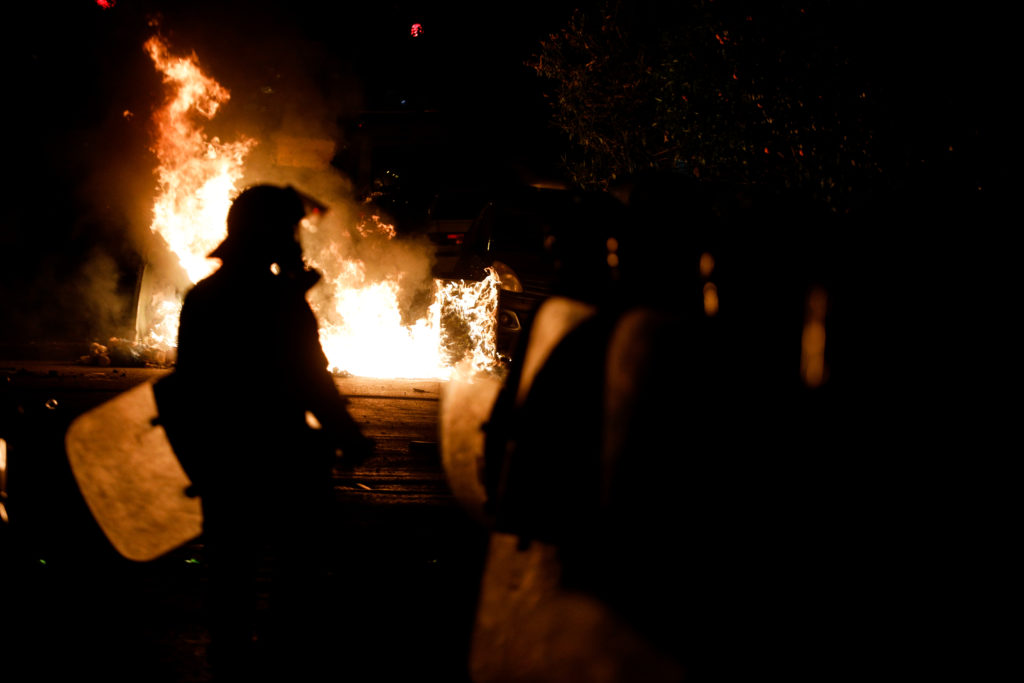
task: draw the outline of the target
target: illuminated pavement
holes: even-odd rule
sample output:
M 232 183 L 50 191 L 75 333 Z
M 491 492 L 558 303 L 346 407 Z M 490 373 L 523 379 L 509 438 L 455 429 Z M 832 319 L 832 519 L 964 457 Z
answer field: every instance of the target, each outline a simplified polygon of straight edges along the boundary
M 95 678 L 99 680 L 163 683 L 212 680 L 205 659 L 208 634 L 202 597 L 206 579 L 200 539 L 150 563 L 134 563 L 118 556 L 86 510 L 59 450 L 60 427 L 72 413 L 162 371 L 0 362 L 5 409 L 13 402 L 28 405 L 27 418 L 35 429 L 50 428 L 50 440 L 32 444 L 32 463 L 25 464 L 25 450 L 10 452 L 10 511 L 14 526 L 4 527 L 0 538 L 4 592 L 1 599 L 5 682 Z M 466 660 L 483 555 L 484 534 L 455 503 L 447 488 L 436 449 L 437 382 L 382 382 L 340 378 L 339 384 L 352 398 L 352 413 L 378 444 L 378 457 L 363 468 L 336 476 L 336 537 L 323 539 L 332 552 L 330 588 L 323 597 L 324 629 L 330 644 L 331 679 L 357 681 L 432 679 L 455 682 L 466 679 Z M 59 408 L 44 407 L 53 398 Z

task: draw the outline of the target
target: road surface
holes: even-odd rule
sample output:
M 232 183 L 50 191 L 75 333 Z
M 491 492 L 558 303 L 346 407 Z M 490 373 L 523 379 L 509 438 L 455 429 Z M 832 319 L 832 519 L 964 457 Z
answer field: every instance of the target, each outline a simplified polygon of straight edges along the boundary
M 62 432 L 74 416 L 125 389 L 168 372 L 162 368 L 120 368 L 34 361 L 0 361 L 0 438 L 7 439 L 8 523 L 1 530 L 5 652 L 18 653 L 27 667 L 22 675 L 4 665 L 3 680 L 67 680 L 67 676 L 95 676 L 108 681 L 145 681 L 152 683 L 210 680 L 204 657 L 208 637 L 202 600 L 205 572 L 201 539 L 150 563 L 133 563 L 117 555 L 94 522 L 79 495 L 62 451 Z M 323 539 L 331 551 L 334 582 L 323 603 L 331 618 L 323 623 L 337 645 L 338 678 L 353 681 L 433 679 L 456 682 L 465 680 L 466 659 L 486 542 L 486 532 L 457 504 L 447 484 L 438 449 L 438 416 L 441 382 L 418 380 L 385 380 L 339 377 L 336 384 L 351 400 L 351 413 L 377 445 L 377 456 L 359 468 L 334 473 L 338 511 L 335 537 Z

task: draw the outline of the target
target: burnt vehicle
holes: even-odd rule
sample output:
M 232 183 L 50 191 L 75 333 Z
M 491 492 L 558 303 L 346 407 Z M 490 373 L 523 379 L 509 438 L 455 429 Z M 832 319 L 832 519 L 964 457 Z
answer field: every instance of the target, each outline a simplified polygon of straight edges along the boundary
M 480 281 L 492 270 L 500 282 L 499 289 L 496 342 L 498 353 L 506 360 L 512 357 L 515 348 L 541 302 L 555 293 L 578 295 L 596 290 L 598 285 L 592 273 L 604 268 L 605 225 L 614 220 L 616 201 L 607 195 L 591 195 L 561 188 L 529 186 L 502 194 L 485 205 L 464 235 L 459 256 L 449 278 Z
M 446 190 L 435 193 L 427 209 L 423 230 L 432 245 L 434 260 L 434 276 L 440 278 L 448 278 L 458 263 L 468 234 L 481 210 L 487 204 L 488 198 L 484 191 L 476 190 Z

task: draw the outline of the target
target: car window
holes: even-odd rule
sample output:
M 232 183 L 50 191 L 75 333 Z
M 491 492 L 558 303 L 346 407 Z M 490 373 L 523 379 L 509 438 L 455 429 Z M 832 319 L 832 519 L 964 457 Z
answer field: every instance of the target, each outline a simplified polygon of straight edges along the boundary
M 457 193 L 453 194 L 443 194 L 436 196 L 429 210 L 430 216 L 434 220 L 455 219 L 472 219 L 478 215 L 486 200 L 483 195 L 474 193 Z
M 504 251 L 537 253 L 543 250 L 545 237 L 548 231 L 547 222 L 539 216 L 531 213 L 497 211 L 490 226 L 488 237 L 489 241 L 488 251 Z

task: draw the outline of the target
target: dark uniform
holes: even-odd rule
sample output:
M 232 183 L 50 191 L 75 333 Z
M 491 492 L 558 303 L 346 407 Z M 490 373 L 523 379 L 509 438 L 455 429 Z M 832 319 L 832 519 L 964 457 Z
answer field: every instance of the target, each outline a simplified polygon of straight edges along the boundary
M 271 573 L 272 634 L 277 650 L 298 663 L 310 662 L 319 624 L 312 611 L 319 601 L 331 494 L 330 473 L 340 449 L 346 461 L 358 461 L 372 452 L 372 444 L 361 434 L 333 380 L 319 340 L 317 321 L 304 296 L 319 276 L 303 267 L 295 230 L 306 211 L 299 195 L 290 188 L 259 186 L 241 194 L 229 213 L 229 237 L 212 255 L 223 259 L 221 268 L 193 288 L 185 298 L 180 317 L 177 365 L 168 386 L 158 392 L 162 416 L 173 444 L 202 501 L 204 542 L 210 571 L 211 659 L 216 672 L 222 663 L 233 670 L 252 661 L 257 576 L 269 566 Z

